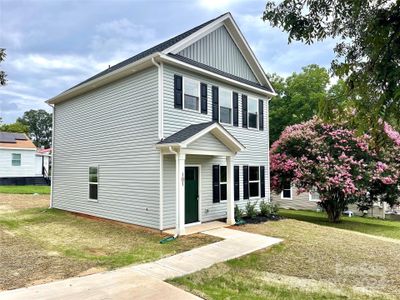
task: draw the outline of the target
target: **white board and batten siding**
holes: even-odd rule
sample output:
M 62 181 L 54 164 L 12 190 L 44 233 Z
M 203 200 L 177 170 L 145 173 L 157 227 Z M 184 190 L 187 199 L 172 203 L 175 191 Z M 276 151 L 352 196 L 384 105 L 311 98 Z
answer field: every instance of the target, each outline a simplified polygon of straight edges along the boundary
M 55 129 L 53 183 L 53 206 L 60 209 L 88 214 L 155 228 L 159 228 L 159 151 L 154 147 L 158 140 L 158 68 L 152 67 L 145 70 L 56 105 L 55 110 Z M 98 166 L 98 202 L 90 201 L 88 195 L 88 166 Z
M 167 137 L 180 130 L 192 124 L 208 122 L 212 121 L 212 85 L 223 87 L 239 93 L 239 126 L 235 127 L 231 125 L 221 124 L 247 148 L 237 154 L 234 160 L 234 165 L 240 165 L 240 179 L 239 183 L 240 191 L 240 200 L 235 202 L 239 207 L 244 208 L 248 200 L 243 198 L 243 165 L 265 166 L 265 182 L 266 198 L 268 199 L 269 193 L 268 155 L 269 151 L 268 120 L 268 102 L 265 97 L 240 89 L 226 85 L 214 80 L 200 75 L 196 75 L 192 73 L 176 67 L 164 65 L 164 98 L 163 102 L 164 114 L 164 137 Z M 217 164 L 226 165 L 226 161 L 225 157 L 201 156 L 195 155 L 187 155 L 186 160 L 186 165 L 195 164 L 201 164 L 201 189 L 200 193 L 201 201 L 201 212 L 200 217 L 202 222 L 226 217 L 227 205 L 226 201 L 219 203 L 212 203 L 212 165 Z M 187 76 L 207 84 L 208 92 L 208 115 L 197 112 L 188 110 L 183 110 L 174 108 L 174 73 L 184 77 Z M 163 212 L 164 228 L 175 227 L 175 207 L 176 203 L 175 192 L 175 158 L 172 154 L 164 156 Z M 262 131 L 242 127 L 242 94 L 264 100 L 264 130 Z M 256 198 L 251 200 L 260 202 L 261 198 Z M 211 139 L 209 136 L 204 139 Z
M 253 72 L 249 66 L 227 30 L 224 25 L 217 29 L 186 48 L 177 53 L 182 56 L 183 56 L 225 72 L 254 82 L 258 82 Z
M 35 155 L 36 149 L 6 149 L 2 148 L 0 151 L 0 177 L 32 177 L 36 176 L 36 166 Z M 12 154 L 21 154 L 21 166 L 12 166 Z

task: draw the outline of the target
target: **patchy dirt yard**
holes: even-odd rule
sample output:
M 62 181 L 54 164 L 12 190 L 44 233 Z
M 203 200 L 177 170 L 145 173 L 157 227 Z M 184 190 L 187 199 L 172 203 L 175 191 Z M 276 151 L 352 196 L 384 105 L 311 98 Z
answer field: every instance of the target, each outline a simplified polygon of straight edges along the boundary
M 166 236 L 158 231 L 112 221 L 86 217 L 54 209 L 48 209 L 49 201 L 49 196 L 17 195 L 0 194 L 0 290 L 12 289 L 100 271 L 154 260 L 216 241 L 219 239 L 203 235 L 194 235 L 182 238 L 166 244 L 160 244 L 159 240 Z
M 400 287 L 400 275 L 398 262 L 400 261 L 400 245 L 397 240 L 385 241 L 372 237 L 347 230 L 332 228 L 295 220 L 286 219 L 275 222 L 268 222 L 261 224 L 251 224 L 239 227 L 240 230 L 257 233 L 285 239 L 283 243 L 268 249 L 259 251 L 243 257 L 220 264 L 194 274 L 172 280 L 172 282 L 206 299 L 238 299 L 237 294 L 242 299 L 380 299 L 398 299 Z

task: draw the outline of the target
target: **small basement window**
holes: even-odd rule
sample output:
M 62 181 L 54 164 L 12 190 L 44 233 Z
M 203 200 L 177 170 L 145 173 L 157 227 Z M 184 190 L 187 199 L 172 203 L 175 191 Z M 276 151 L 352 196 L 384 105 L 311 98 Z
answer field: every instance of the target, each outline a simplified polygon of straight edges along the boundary
M 90 167 L 89 168 L 89 199 L 92 200 L 98 200 L 98 167 L 96 166 L 92 166 Z
M 184 77 L 186 78 L 182 79 L 184 80 L 184 108 L 192 110 L 199 111 L 200 105 L 199 107 L 200 89 L 200 82 L 189 78 Z
M 220 201 L 227 200 L 227 170 L 226 166 L 220 166 Z
M 250 198 L 255 197 L 259 197 L 260 193 L 260 174 L 259 169 L 261 169 L 257 166 L 250 166 L 249 169 L 249 192 Z
M 11 164 L 13 166 L 21 166 L 21 154 L 17 153 L 12 153 L 12 157 Z
M 284 187 L 282 191 L 281 198 L 284 199 L 292 199 L 292 191 L 291 184 L 289 183 L 285 183 Z
M 232 93 L 231 91 L 226 89 L 220 88 L 219 96 L 219 100 L 220 108 L 219 107 L 220 115 L 220 122 L 222 123 L 231 124 L 232 122 Z
M 251 98 L 249 98 L 248 103 L 248 127 L 257 129 L 258 127 L 258 117 L 259 116 L 258 109 L 258 103 L 257 99 Z

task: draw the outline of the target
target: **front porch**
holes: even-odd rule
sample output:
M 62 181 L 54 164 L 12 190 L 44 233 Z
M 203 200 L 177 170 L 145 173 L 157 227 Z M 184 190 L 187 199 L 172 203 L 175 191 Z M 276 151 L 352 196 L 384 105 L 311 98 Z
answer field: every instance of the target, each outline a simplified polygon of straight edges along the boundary
M 166 232 L 176 235 L 183 235 L 191 233 L 203 231 L 208 228 L 221 228 L 221 222 L 215 222 L 208 224 L 202 222 L 224 218 L 226 216 L 226 226 L 235 224 L 234 207 L 234 171 L 233 160 L 238 151 L 244 150 L 244 146 L 238 141 L 218 123 L 205 123 L 201 124 L 192 125 L 178 132 L 157 144 L 157 146 L 160 150 L 162 161 L 164 161 L 164 157 L 168 156 L 170 164 L 172 162 L 171 157 L 174 156 L 174 174 L 168 173 L 169 176 L 174 176 L 175 190 L 175 227 Z M 218 160 L 226 169 L 226 200 L 219 202 L 217 207 L 225 206 L 226 215 L 212 218 L 203 219 L 203 213 L 208 209 L 202 208 L 202 204 L 213 204 L 214 191 L 213 184 L 210 180 L 214 173 L 212 161 Z M 170 180 L 165 177 L 165 181 Z M 167 186 L 168 190 L 172 186 Z M 164 206 L 161 201 L 161 206 Z

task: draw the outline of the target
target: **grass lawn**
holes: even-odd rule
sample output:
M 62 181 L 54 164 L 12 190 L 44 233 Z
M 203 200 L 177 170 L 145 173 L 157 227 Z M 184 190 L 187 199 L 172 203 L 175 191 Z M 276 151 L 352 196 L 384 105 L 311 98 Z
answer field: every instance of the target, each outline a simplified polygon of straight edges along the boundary
M 400 222 L 398 221 L 385 220 L 373 218 L 359 217 L 356 216 L 352 217 L 347 217 L 343 216 L 340 223 L 332 223 L 328 222 L 327 217 L 325 213 L 312 211 L 298 210 L 291 210 L 281 209 L 280 214 L 285 217 L 302 221 L 304 221 L 320 225 L 355 231 L 363 233 L 397 239 L 400 239 Z
M 50 194 L 50 186 L 33 186 L 27 185 L 25 186 L 0 186 L 0 194 L 33 194 L 37 193 L 38 194 Z
M 174 279 L 169 282 L 207 299 L 343 299 L 397 299 L 400 283 L 399 263 L 400 259 L 400 243 L 379 240 L 350 231 L 346 231 L 292 219 L 286 219 L 279 221 L 260 224 L 249 224 L 238 228 L 242 230 L 282 238 L 284 242 L 269 249 L 262 250 L 234 260 L 212 266 L 212 267 L 184 277 Z
M 38 199 L 45 196 L 19 195 L 6 195 L 0 197 L 0 289 L 10 289 L 63 278 L 154 260 L 219 240 L 205 235 L 194 235 L 180 238 L 177 240 L 163 245 L 158 242 L 165 236 L 158 231 L 121 223 L 84 217 L 54 209 L 47 209 L 48 199 Z M 20 203 L 31 203 L 30 199 L 35 199 L 37 207 L 23 208 Z

